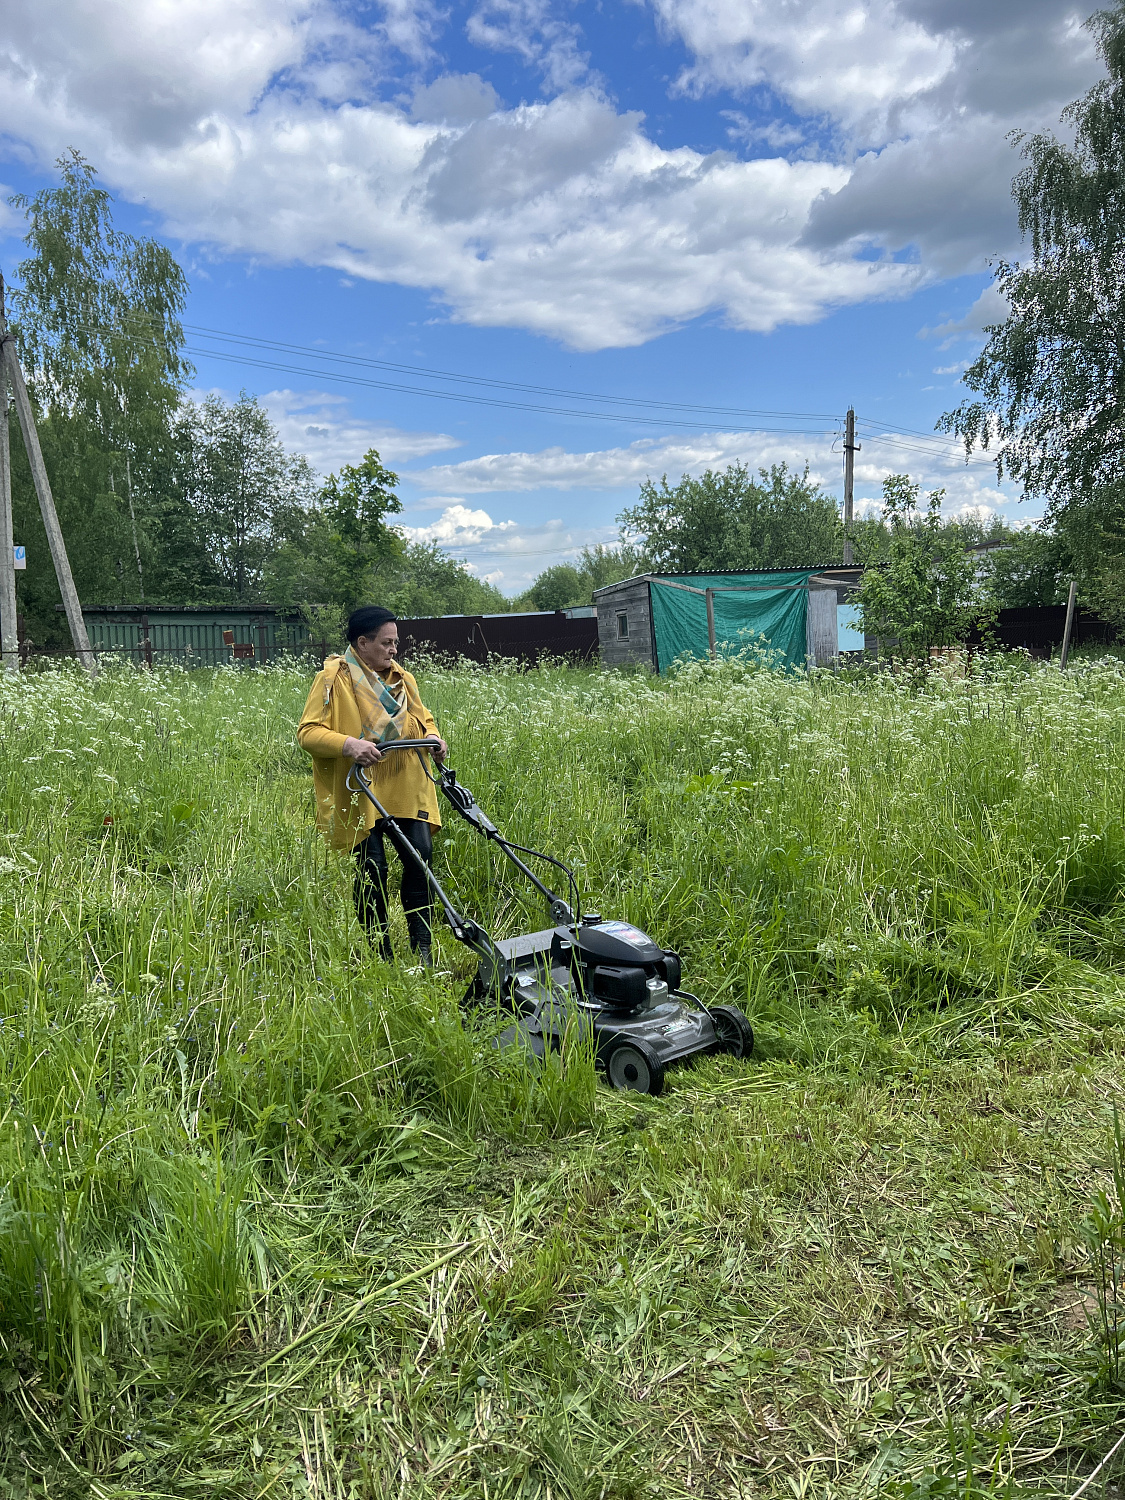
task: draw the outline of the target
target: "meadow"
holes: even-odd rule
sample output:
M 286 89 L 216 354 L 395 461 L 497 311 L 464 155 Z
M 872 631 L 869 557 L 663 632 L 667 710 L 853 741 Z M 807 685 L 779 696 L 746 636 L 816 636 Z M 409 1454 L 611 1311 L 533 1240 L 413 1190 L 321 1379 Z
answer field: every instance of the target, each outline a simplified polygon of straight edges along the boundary
M 523 673 L 431 668 L 419 675 L 461 778 L 506 833 L 574 862 L 590 905 L 636 923 L 682 953 L 689 989 L 745 1008 L 758 1036 L 752 1061 L 715 1058 L 671 1074 L 661 1098 L 609 1092 L 580 1048 L 541 1067 L 490 1046 L 499 1018 L 460 1013 L 472 961 L 444 934 L 437 973 L 410 973 L 400 912 L 395 966 L 370 955 L 350 914 L 350 869 L 313 834 L 309 764 L 292 737 L 311 674 L 303 667 L 190 673 L 108 666 L 93 685 L 66 666 L 0 682 L 0 1497 L 329 1497 L 333 1500 L 635 1500 L 662 1497 L 1069 1496 L 1115 1444 L 1125 1412 L 1125 1313 L 1116 1296 L 1125 1243 L 1125 1146 L 1114 1121 L 1125 1082 L 1125 663 L 1111 659 L 1058 668 L 997 657 L 965 676 L 770 672 L 750 660 L 688 666 L 665 680 L 558 667 Z M 502 936 L 543 922 L 535 899 L 494 874 L 484 845 L 447 821 L 435 858 L 462 902 Z M 1085 1494 L 1115 1494 L 1123 1448 Z

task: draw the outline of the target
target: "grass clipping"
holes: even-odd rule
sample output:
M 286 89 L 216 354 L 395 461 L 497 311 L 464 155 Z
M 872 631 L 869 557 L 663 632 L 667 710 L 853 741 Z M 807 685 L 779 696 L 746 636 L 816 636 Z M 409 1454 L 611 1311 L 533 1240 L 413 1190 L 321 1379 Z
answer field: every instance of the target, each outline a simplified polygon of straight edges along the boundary
M 0 683 L 0 1183 L 0 1495 L 422 1497 L 838 1496 L 1069 1492 L 1111 1448 L 1123 1410 L 1119 1304 L 1125 1155 L 1112 1118 L 1125 1081 L 1125 668 L 1111 659 L 1064 674 L 1007 660 L 952 680 L 779 674 L 745 661 L 687 666 L 666 681 L 552 668 L 523 674 L 433 670 L 421 679 L 462 778 L 507 834 L 574 862 L 590 901 L 681 951 L 691 990 L 745 1008 L 759 1038 L 751 1063 L 716 1058 L 671 1075 L 663 1098 L 609 1094 L 580 1047 L 539 1065 L 488 1045 L 502 1018 L 465 1020 L 459 1008 L 472 960 L 444 934 L 439 973 L 421 976 L 371 957 L 350 915 L 350 869 L 311 833 L 311 774 L 292 737 L 308 679 L 297 669 L 187 673 L 110 668 L 93 684 L 66 668 Z M 443 830 L 436 857 L 466 908 L 501 936 L 543 925 L 538 904 L 493 869 L 488 848 L 461 824 Z M 1088 1495 L 1115 1481 L 1115 1458 Z

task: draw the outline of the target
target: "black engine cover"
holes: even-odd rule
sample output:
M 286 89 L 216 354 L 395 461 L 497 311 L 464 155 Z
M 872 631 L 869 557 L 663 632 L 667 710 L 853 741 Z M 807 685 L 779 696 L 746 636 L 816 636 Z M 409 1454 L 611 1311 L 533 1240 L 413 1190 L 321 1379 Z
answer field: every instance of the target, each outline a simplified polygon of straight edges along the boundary
M 647 979 L 644 967 L 596 965 L 587 970 L 587 984 L 594 997 L 605 1002 L 633 1010 L 644 1004 L 648 998 Z
M 628 923 L 614 920 L 600 922 L 595 925 L 582 925 L 575 930 L 572 940 L 584 963 L 606 964 L 618 966 L 642 966 L 659 964 L 665 959 L 665 952 L 647 934 Z

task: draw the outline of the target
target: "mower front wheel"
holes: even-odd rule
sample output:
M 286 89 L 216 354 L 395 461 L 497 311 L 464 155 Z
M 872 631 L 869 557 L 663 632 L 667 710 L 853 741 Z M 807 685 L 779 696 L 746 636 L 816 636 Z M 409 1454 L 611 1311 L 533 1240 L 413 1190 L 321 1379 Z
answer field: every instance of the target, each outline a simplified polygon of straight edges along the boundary
M 621 1042 L 611 1048 L 605 1059 L 605 1073 L 612 1088 L 619 1090 L 634 1090 L 657 1097 L 663 1090 L 665 1074 L 663 1065 L 652 1050 L 643 1043 L 638 1042 Z
M 750 1022 L 740 1010 L 732 1006 L 720 1005 L 709 1008 L 709 1014 L 715 1029 L 721 1052 L 739 1058 L 749 1057 L 753 1053 L 754 1037 Z

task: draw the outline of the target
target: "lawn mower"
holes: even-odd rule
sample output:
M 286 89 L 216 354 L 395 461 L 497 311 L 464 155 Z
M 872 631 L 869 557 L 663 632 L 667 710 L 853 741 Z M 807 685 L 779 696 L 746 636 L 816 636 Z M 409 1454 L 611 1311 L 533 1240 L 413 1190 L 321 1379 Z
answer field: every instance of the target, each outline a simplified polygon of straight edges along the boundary
M 418 753 L 426 772 L 458 815 L 498 848 L 545 898 L 551 927 L 496 942 L 478 923 L 458 911 L 432 870 L 377 799 L 361 766 L 354 764 L 347 778 L 348 788 L 370 800 L 401 857 L 420 867 L 456 939 L 479 956 L 479 969 L 465 997 L 467 1002 L 495 1001 L 513 1013 L 513 1024 L 496 1040 L 499 1046 L 522 1044 L 539 1058 L 561 1047 L 565 1032 L 593 1035 L 598 1063 L 612 1087 L 656 1095 L 662 1091 L 667 1067 L 715 1052 L 748 1058 L 753 1048 L 753 1031 L 744 1013 L 730 1005 L 707 1006 L 681 987 L 681 958 L 633 925 L 582 909 L 574 871 L 552 856 L 506 840 L 447 765 L 433 777 L 424 757 L 435 750 L 435 741 L 404 739 L 379 746 L 385 752 Z M 566 874 L 574 905 L 546 885 L 520 856 L 541 860 Z

